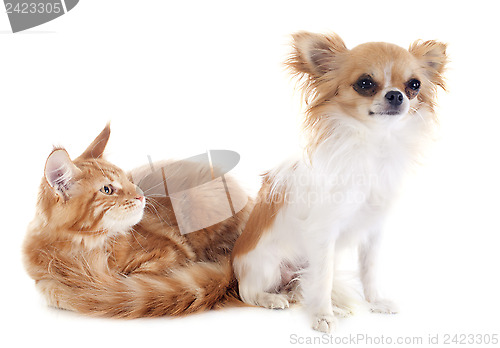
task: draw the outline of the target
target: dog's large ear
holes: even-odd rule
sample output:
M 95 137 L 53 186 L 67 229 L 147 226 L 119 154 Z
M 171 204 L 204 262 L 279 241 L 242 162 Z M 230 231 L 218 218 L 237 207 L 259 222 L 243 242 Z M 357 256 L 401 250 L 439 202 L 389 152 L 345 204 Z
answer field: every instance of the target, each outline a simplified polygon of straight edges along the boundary
M 110 136 L 110 125 L 109 122 L 102 131 L 89 146 L 79 157 L 79 159 L 92 159 L 101 158 Z
M 410 46 L 409 51 L 412 54 L 420 61 L 427 77 L 434 84 L 443 88 L 445 88 L 445 84 L 443 76 L 443 73 L 448 62 L 446 51 L 447 45 L 443 43 L 432 40 L 426 41 L 417 40 Z
M 292 54 L 287 63 L 288 67 L 294 72 L 298 74 L 307 74 L 311 77 L 319 77 L 338 68 L 338 61 L 339 56 L 348 51 L 343 41 L 338 35 L 333 33 L 328 35 L 317 34 L 306 32 L 299 32 L 293 35 L 293 49 Z

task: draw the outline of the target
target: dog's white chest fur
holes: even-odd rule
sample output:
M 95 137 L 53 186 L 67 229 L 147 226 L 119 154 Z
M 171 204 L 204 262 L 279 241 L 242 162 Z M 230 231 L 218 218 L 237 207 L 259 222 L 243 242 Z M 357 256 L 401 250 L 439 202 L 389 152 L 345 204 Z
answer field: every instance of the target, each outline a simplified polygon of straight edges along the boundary
M 384 124 L 378 123 L 376 129 L 351 130 L 338 136 L 334 134 L 318 147 L 309 164 L 306 160 L 300 162 L 294 167 L 282 168 L 277 174 L 286 184 L 290 200 L 293 204 L 283 214 L 292 214 L 309 226 L 314 223 L 319 228 L 327 228 L 335 222 L 338 230 L 353 229 L 368 229 L 379 223 L 374 220 L 385 213 L 406 169 L 414 157 L 413 141 L 416 121 L 410 119 L 398 121 L 389 120 Z M 349 137 L 342 137 L 347 133 Z M 319 227 L 320 222 L 324 225 Z

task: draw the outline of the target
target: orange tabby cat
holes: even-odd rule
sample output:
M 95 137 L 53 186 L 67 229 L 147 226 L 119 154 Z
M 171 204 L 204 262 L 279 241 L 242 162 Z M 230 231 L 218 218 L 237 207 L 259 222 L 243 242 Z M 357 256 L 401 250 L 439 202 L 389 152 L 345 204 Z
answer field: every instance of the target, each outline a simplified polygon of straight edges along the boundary
M 248 217 L 250 204 L 227 220 L 198 231 L 181 236 L 169 197 L 145 198 L 122 170 L 103 159 L 102 154 L 109 138 L 109 124 L 81 156 L 72 161 L 64 149 L 56 148 L 48 158 L 40 190 L 36 215 L 29 227 L 24 246 L 24 258 L 26 269 L 50 305 L 87 314 L 124 318 L 150 317 L 168 315 L 181 315 L 240 302 L 229 259 L 230 252 Z M 205 169 L 194 163 L 184 163 L 176 174 L 179 181 L 201 182 Z M 204 215 L 222 205 L 211 193 L 198 190 L 195 198 Z M 226 179 L 232 193 L 247 198 L 243 191 L 231 178 Z

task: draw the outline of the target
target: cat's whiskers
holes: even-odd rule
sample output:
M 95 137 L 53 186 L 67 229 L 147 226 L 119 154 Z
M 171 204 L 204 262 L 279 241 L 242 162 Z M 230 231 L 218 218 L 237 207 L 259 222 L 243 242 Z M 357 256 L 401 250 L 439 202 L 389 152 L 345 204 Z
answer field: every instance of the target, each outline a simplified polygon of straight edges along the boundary
M 166 224 L 171 227 L 172 227 L 172 224 L 164 219 L 161 215 L 157 207 L 154 206 L 154 202 L 155 203 L 166 209 L 171 210 L 169 209 L 160 203 L 156 201 L 152 200 L 146 200 L 146 204 L 145 207 L 150 207 L 154 210 L 149 210 L 154 214 L 155 214 L 158 219 L 162 222 Z
M 137 234 L 144 238 L 144 236 L 142 236 L 136 229 L 132 227 L 130 230 L 131 235 L 133 236 L 136 242 L 137 242 L 144 252 L 148 252 L 147 251 L 139 241 L 136 237 L 135 234 Z
M 147 192 L 151 196 L 142 199 L 143 192 L 134 190 L 134 184 L 122 170 L 103 159 L 102 154 L 109 135 L 109 124 L 80 157 L 73 161 L 64 149 L 55 149 L 47 161 L 35 218 L 29 227 L 23 250 L 25 265 L 30 275 L 50 305 L 84 313 L 123 318 L 187 314 L 214 307 L 214 301 L 240 300 L 233 294 L 232 276 L 230 272 L 230 263 L 225 252 L 229 246 L 227 237 L 234 239 L 242 232 L 244 219 L 230 219 L 223 221 L 220 230 L 210 229 L 211 237 L 188 238 L 182 235 L 176 225 L 170 202 L 164 198 L 152 199 L 153 193 L 161 193 L 162 181 L 159 187 Z M 194 179 L 204 175 L 197 169 L 175 172 L 179 182 L 186 181 L 186 174 Z M 213 263 L 205 258 L 212 257 L 218 261 L 224 257 L 225 263 Z M 70 173 L 63 177 L 63 184 L 57 180 L 65 173 Z M 206 209 L 210 209 L 216 202 L 206 204 Z M 54 195 L 61 196 L 64 200 L 54 199 Z M 249 216 L 247 210 L 242 217 Z
M 155 204 L 158 206 L 167 210 L 170 212 L 172 212 L 172 208 L 171 210 L 167 205 L 163 204 L 158 201 L 153 199 L 154 200 L 148 200 L 146 201 L 152 204 L 154 203 Z M 148 196 L 151 197 L 155 197 L 153 196 Z M 165 197 L 163 196 L 158 196 L 161 197 Z
M 165 181 L 163 181 L 143 191 L 143 194 L 146 196 L 161 196 L 161 197 L 165 196 L 165 191 L 164 189 L 165 185 Z M 159 186 L 162 190 L 163 188 L 163 193 L 155 194 L 149 194 L 151 191 L 156 190 L 154 191 L 158 190 Z

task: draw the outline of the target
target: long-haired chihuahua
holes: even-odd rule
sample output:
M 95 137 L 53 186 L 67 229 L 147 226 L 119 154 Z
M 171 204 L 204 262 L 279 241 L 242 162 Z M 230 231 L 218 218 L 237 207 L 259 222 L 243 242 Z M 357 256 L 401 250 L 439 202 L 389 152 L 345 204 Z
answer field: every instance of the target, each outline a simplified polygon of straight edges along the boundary
M 375 274 L 376 256 L 383 224 L 392 200 L 406 169 L 418 161 L 423 142 L 429 138 L 436 123 L 434 109 L 438 86 L 444 88 L 443 71 L 447 62 L 446 45 L 435 41 L 417 41 L 407 50 L 389 43 L 366 43 L 349 50 L 337 34 L 324 35 L 302 32 L 293 35 L 293 52 L 286 65 L 302 80 L 307 104 L 304 125 L 306 140 L 304 155 L 301 159 L 288 161 L 266 174 L 254 208 L 244 231 L 236 243 L 233 253 L 233 267 L 238 280 L 241 298 L 247 303 L 270 308 L 287 308 L 293 296 L 289 290 L 292 283 L 296 284 L 294 292 L 300 294 L 301 301 L 311 315 L 313 329 L 329 333 L 336 324 L 335 314 L 347 314 L 350 307 L 345 292 L 335 291 L 335 274 L 336 254 L 347 246 L 358 247 L 360 276 L 365 298 L 373 312 L 392 313 L 397 311 L 392 302 L 379 297 L 376 287 Z

